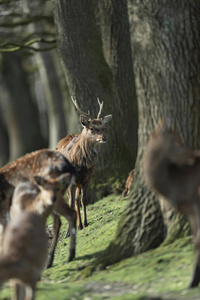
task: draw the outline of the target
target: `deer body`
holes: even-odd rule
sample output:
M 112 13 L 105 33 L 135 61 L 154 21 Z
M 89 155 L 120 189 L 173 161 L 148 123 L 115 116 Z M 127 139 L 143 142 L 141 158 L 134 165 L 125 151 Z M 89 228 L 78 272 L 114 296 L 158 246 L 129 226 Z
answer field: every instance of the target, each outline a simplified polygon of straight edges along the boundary
M 34 176 L 39 176 L 44 177 L 47 179 L 54 179 L 62 174 L 67 173 L 71 176 L 75 176 L 76 171 L 75 169 L 64 156 L 56 151 L 51 151 L 46 149 L 42 149 L 31 153 L 24 156 L 11 163 L 0 169 L 0 224 L 4 226 L 4 228 L 7 223 L 9 218 L 8 218 L 12 202 L 12 198 L 15 188 L 19 183 L 33 180 Z M 73 260 L 75 253 L 75 238 L 76 220 L 76 216 L 75 211 L 70 208 L 64 201 L 63 197 L 59 197 L 56 202 L 54 209 L 54 219 L 56 219 L 55 214 L 64 216 L 68 220 L 70 228 L 71 234 L 70 247 L 70 251 L 69 260 Z M 58 237 L 59 232 L 55 224 L 54 237 L 52 247 L 54 247 L 53 252 L 54 253 Z M 48 265 L 51 266 L 52 262 Z
M 146 151 L 144 155 L 144 176 L 147 183 L 151 189 L 157 192 L 165 198 L 177 211 L 186 215 L 189 217 L 194 236 L 194 241 L 196 257 L 196 264 L 193 276 L 189 287 L 194 287 L 198 285 L 200 281 L 200 176 L 200 151 L 192 151 L 187 149 L 177 134 L 168 128 L 166 122 L 163 122 L 152 135 L 147 145 Z
M 108 123 L 111 119 L 112 115 L 105 116 L 104 118 L 99 118 L 104 104 L 99 102 L 100 110 L 96 119 L 92 119 L 90 115 L 83 112 L 78 106 L 76 100 L 72 99 L 74 104 L 78 110 L 81 114 L 80 118 L 80 122 L 83 127 L 82 132 L 78 135 L 73 135 L 67 136 L 58 142 L 56 150 L 62 153 L 75 167 L 77 172 L 76 177 L 75 183 L 69 188 L 69 203 L 71 208 L 76 208 L 78 220 L 78 228 L 81 229 L 89 224 L 87 222 L 86 209 L 86 193 L 89 182 L 94 171 L 95 166 L 97 158 L 99 145 L 101 143 L 105 143 L 107 139 L 105 132 Z M 81 202 L 83 210 L 83 224 L 82 224 L 80 212 L 80 202 L 79 197 L 81 193 Z
M 36 283 L 40 278 L 40 275 L 47 258 L 47 251 L 48 243 L 45 228 L 45 223 L 41 216 L 33 212 L 21 212 L 14 220 L 9 222 L 5 230 L 3 242 L 3 252 L 0 259 L 0 285 L 4 282 L 11 279 L 15 290 L 15 299 L 18 300 L 25 299 L 30 300 L 34 299 Z M 23 287 L 25 287 L 26 298 L 24 298 L 24 294 Z

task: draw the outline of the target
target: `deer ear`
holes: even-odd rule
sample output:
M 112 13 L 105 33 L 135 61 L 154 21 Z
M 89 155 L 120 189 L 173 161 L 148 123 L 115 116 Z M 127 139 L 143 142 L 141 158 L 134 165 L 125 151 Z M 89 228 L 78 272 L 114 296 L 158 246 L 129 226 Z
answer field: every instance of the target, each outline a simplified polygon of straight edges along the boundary
M 37 184 L 41 186 L 44 186 L 45 182 L 45 179 L 42 177 L 38 176 L 34 176 L 34 179 Z
M 108 123 L 109 123 L 112 118 L 112 115 L 109 115 L 105 116 L 103 119 L 102 117 L 102 122 L 105 127 Z
M 89 123 L 89 118 L 83 115 L 80 115 L 80 122 L 83 127 L 87 126 Z

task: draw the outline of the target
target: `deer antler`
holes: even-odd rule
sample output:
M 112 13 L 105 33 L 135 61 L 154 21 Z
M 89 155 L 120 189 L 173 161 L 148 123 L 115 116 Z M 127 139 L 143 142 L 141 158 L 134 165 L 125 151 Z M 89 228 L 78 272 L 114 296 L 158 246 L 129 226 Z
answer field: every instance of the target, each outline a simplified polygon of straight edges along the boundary
M 76 99 L 75 99 L 71 96 L 72 101 L 74 104 L 77 110 L 83 115 L 89 118 L 91 117 L 90 114 L 89 110 L 88 113 L 86 113 L 79 107 Z
M 99 98 L 97 98 L 98 103 L 100 107 L 97 117 L 97 119 L 100 119 L 100 116 L 102 112 L 103 106 L 103 101 L 101 104 Z

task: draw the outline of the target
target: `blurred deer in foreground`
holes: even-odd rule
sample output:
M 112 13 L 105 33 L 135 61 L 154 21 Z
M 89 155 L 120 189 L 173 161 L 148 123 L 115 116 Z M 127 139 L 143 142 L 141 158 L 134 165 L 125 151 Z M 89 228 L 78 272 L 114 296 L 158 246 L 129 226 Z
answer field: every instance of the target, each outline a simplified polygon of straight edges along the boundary
M 77 101 L 72 98 L 72 100 L 75 106 L 80 113 L 80 122 L 83 128 L 82 132 L 78 135 L 71 135 L 67 136 L 58 142 L 56 150 L 60 152 L 75 166 L 77 173 L 76 179 L 74 184 L 70 186 L 69 191 L 69 204 L 71 208 L 75 208 L 77 212 L 78 222 L 78 228 L 81 229 L 89 224 L 87 222 L 86 209 L 86 193 L 89 182 L 94 170 L 98 152 L 98 144 L 107 142 L 106 132 L 106 128 L 112 117 L 112 115 L 108 115 L 102 118 L 100 116 L 102 112 L 103 106 L 103 101 L 101 104 L 98 99 L 98 103 L 100 108 L 96 119 L 91 118 L 90 113 L 86 113 L 79 108 Z M 81 201 L 83 212 L 83 224 L 82 224 L 80 212 L 80 202 L 79 197 L 81 193 Z
M 153 133 L 147 145 L 146 151 L 144 155 L 144 177 L 147 183 L 152 189 L 161 195 L 179 212 L 188 215 L 194 235 L 195 257 L 196 257 L 193 275 L 189 287 L 197 287 L 200 281 L 200 151 L 193 151 L 186 148 L 178 134 L 170 129 L 169 119 L 167 119 L 162 121 L 160 125 Z
M 14 191 L 11 209 L 11 218 L 5 230 L 3 237 L 3 245 L 2 254 L 0 258 L 0 286 L 4 282 L 11 279 L 11 284 L 14 288 L 15 292 L 15 299 L 19 300 L 22 299 L 31 300 L 35 298 L 35 289 L 37 281 L 40 279 L 40 275 L 46 262 L 48 251 L 48 242 L 45 228 L 46 220 L 50 213 L 51 213 L 56 200 L 62 193 L 70 183 L 70 176 L 65 174 L 55 179 L 51 179 L 47 180 L 42 177 L 36 176 L 34 178 L 37 184 L 37 185 L 29 181 L 20 183 Z
M 12 198 L 15 187 L 21 182 L 29 181 L 33 180 L 34 176 L 44 177 L 47 179 L 55 178 L 63 174 L 68 174 L 71 180 L 75 177 L 76 171 L 75 169 L 64 156 L 56 151 L 51 151 L 46 149 L 42 149 L 31 153 L 24 156 L 11 163 L 0 169 L 0 224 L 5 227 L 8 221 L 9 217 L 9 213 L 12 202 Z M 70 261 L 74 258 L 75 254 L 76 232 L 76 212 L 69 207 L 66 203 L 63 197 L 59 197 L 56 201 L 53 212 L 54 222 L 54 235 L 52 245 L 52 252 L 53 254 L 58 240 L 59 228 L 56 221 L 57 219 L 56 215 L 62 215 L 68 220 L 69 224 L 71 238 L 70 243 L 70 252 L 68 261 Z M 52 265 L 52 261 L 50 261 L 48 266 L 50 267 Z
M 13 198 L 11 207 L 10 212 L 11 219 L 15 218 L 21 211 L 26 210 L 36 212 L 39 214 L 42 214 L 47 200 L 45 199 L 51 199 L 55 203 L 54 208 L 57 204 L 57 201 L 62 197 L 69 185 L 73 183 L 75 177 L 71 176 L 71 173 L 65 173 L 55 178 L 50 178 L 46 179 L 45 177 L 34 176 L 34 180 L 36 184 L 25 182 L 16 187 Z M 49 257 L 48 261 L 47 266 L 48 267 L 52 266 L 56 247 L 57 244 L 58 236 L 55 236 L 52 242 L 51 247 L 49 251 Z

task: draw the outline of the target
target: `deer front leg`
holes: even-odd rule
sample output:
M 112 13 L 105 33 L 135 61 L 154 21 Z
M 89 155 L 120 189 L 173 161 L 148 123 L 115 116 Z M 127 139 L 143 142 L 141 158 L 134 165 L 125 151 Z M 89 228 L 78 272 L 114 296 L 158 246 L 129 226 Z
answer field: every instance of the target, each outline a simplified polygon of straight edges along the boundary
M 193 210 L 193 214 L 190 218 L 190 220 L 191 226 L 194 234 L 194 238 L 195 256 L 195 265 L 191 281 L 189 288 L 197 287 L 200 281 L 200 218 L 199 209 L 196 207 L 195 206 Z
M 69 263 L 75 257 L 76 239 L 76 214 L 75 210 L 70 208 L 62 197 L 58 199 L 55 204 L 54 211 L 56 214 L 64 216 L 67 220 L 69 224 L 70 238 L 70 252 L 68 260 Z
M 81 201 L 83 212 L 83 226 L 86 227 L 88 226 L 87 220 L 86 209 L 86 199 L 87 185 L 85 185 L 82 189 Z
M 197 287 L 200 281 L 200 252 L 199 250 L 197 251 L 196 249 L 196 255 L 195 253 L 196 258 L 195 260 L 196 262 L 192 277 L 191 284 L 190 282 L 189 288 Z
M 52 266 L 54 258 L 55 251 L 58 240 L 59 234 L 60 233 L 61 221 L 59 216 L 53 213 L 52 215 L 53 219 L 54 230 L 53 231 L 53 238 L 52 243 L 49 254 L 49 258 L 47 264 L 47 268 L 53 267 Z

